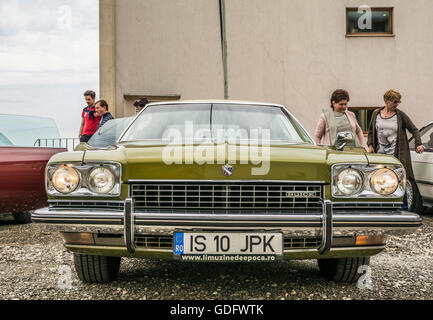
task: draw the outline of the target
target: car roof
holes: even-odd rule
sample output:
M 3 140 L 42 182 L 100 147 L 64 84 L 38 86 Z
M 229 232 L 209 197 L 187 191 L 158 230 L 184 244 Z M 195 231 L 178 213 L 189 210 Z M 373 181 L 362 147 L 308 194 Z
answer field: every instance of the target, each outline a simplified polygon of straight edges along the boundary
M 274 107 L 283 107 L 284 109 L 284 105 L 271 103 L 257 102 L 248 101 L 228 100 L 208 99 L 210 100 L 185 100 L 167 101 L 151 103 L 146 106 L 150 106 L 162 105 L 183 104 L 220 104 L 251 105 L 256 105 Z

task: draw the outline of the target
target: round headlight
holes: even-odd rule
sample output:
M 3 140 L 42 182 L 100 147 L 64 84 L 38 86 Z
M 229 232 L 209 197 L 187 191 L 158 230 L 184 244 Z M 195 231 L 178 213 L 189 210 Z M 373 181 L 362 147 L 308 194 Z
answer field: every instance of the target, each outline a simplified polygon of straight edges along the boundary
M 363 179 L 362 175 L 359 171 L 352 169 L 345 169 L 338 174 L 337 179 L 336 185 L 339 191 L 346 196 L 351 196 L 356 194 L 360 192 L 363 186 Z
M 80 177 L 77 171 L 73 168 L 66 166 L 57 169 L 54 173 L 52 177 L 52 182 L 53 186 L 58 192 L 66 194 L 70 193 L 76 190 L 78 186 L 80 181 Z
M 115 178 L 113 173 L 108 169 L 103 167 L 94 168 L 90 173 L 88 177 L 88 186 L 91 191 L 100 194 L 105 194 L 111 191 L 115 184 Z
M 399 181 L 398 177 L 395 172 L 389 169 L 379 169 L 371 176 L 370 182 L 372 189 L 377 193 L 384 195 L 389 195 L 395 192 L 399 185 Z

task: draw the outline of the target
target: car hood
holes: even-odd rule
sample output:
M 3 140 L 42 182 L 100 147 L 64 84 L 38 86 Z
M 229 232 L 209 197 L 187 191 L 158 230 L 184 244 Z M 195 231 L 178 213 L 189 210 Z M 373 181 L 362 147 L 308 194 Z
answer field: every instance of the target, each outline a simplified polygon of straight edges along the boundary
M 359 149 L 351 149 L 343 151 L 337 151 L 327 147 L 307 145 L 287 146 L 275 146 L 269 147 L 269 157 L 259 154 L 254 156 L 250 155 L 250 160 L 247 164 L 242 159 L 240 151 L 243 146 L 227 144 L 202 146 L 199 152 L 195 146 L 194 160 L 188 159 L 185 154 L 189 147 L 185 146 L 150 146 L 128 145 L 119 146 L 114 150 L 90 150 L 84 151 L 84 162 L 114 161 L 122 163 L 122 180 L 222 180 L 279 180 L 318 181 L 329 182 L 331 173 L 330 167 L 334 164 L 341 163 L 360 163 L 364 164 L 373 163 L 383 163 L 394 164 L 399 162 L 393 157 L 377 155 L 369 155 Z M 222 167 L 229 162 L 233 168 L 232 176 L 224 176 Z M 230 154 L 230 158 L 226 155 Z M 267 159 L 271 161 L 263 161 Z

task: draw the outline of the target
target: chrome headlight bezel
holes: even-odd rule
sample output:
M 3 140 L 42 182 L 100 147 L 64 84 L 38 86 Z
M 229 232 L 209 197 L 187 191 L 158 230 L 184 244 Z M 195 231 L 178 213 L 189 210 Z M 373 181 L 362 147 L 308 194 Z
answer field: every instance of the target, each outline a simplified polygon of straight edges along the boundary
M 406 178 L 406 172 L 402 165 L 389 165 L 373 164 L 369 165 L 365 164 L 334 164 L 331 169 L 332 175 L 331 188 L 332 198 L 342 198 L 346 199 L 351 198 L 370 199 L 374 198 L 379 199 L 395 199 L 402 198 L 405 192 Z M 398 185 L 395 191 L 390 194 L 379 194 L 371 184 L 372 177 L 378 170 L 382 170 L 384 169 L 388 169 L 395 173 L 398 179 Z M 348 169 L 359 171 L 363 178 L 363 187 L 356 193 L 352 195 L 346 195 L 337 187 L 337 180 L 340 173 Z
M 56 163 L 48 164 L 46 168 L 46 190 L 48 195 L 54 197 L 81 197 L 85 196 L 98 197 L 118 197 L 121 193 L 121 164 L 116 162 L 93 162 L 89 163 Z M 80 182 L 77 188 L 73 191 L 69 193 L 62 193 L 56 190 L 53 185 L 52 180 L 53 175 L 56 170 L 65 166 L 73 168 L 78 173 Z M 88 180 L 90 173 L 97 168 L 103 168 L 108 170 L 113 174 L 114 184 L 110 191 L 103 193 L 97 193 L 89 187 Z

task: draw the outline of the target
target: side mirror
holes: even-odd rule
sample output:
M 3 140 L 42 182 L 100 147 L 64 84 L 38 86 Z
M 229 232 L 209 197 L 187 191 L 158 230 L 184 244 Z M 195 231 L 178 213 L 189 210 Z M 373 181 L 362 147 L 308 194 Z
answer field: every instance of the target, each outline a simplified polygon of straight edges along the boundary
M 349 143 L 354 143 L 354 137 L 352 133 L 353 132 L 346 131 L 348 132 L 340 132 L 337 134 L 336 141 L 335 145 L 338 151 L 339 151 L 343 150 L 345 146 Z

